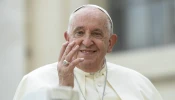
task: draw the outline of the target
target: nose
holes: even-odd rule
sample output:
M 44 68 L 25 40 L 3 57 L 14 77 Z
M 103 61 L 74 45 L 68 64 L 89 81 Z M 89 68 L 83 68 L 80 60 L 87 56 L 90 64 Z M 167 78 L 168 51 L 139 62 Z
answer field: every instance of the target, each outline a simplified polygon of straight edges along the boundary
M 85 35 L 82 41 L 82 44 L 86 47 L 91 47 L 89 46 L 93 45 L 93 41 L 90 35 L 86 35 L 86 37 Z

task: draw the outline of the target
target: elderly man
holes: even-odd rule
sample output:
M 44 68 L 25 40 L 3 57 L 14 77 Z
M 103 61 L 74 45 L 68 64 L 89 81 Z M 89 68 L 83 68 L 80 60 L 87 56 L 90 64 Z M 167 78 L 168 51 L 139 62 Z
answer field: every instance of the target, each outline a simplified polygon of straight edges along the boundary
M 75 10 L 71 15 L 69 21 L 68 30 L 64 34 L 66 41 L 62 46 L 60 53 L 59 58 L 57 63 L 47 65 L 40 68 L 24 76 L 22 80 L 19 85 L 15 95 L 14 100 L 20 100 L 25 95 L 31 92 L 39 89 L 43 87 L 51 86 L 62 87 L 70 87 L 74 90 L 79 91 L 80 100 L 141 100 L 162 100 L 158 92 L 149 80 L 145 77 L 139 73 L 135 71 L 112 63 L 106 62 L 105 57 L 106 53 L 110 53 L 115 43 L 116 43 L 117 37 L 113 32 L 113 23 L 108 13 L 102 8 L 96 5 L 83 5 Z

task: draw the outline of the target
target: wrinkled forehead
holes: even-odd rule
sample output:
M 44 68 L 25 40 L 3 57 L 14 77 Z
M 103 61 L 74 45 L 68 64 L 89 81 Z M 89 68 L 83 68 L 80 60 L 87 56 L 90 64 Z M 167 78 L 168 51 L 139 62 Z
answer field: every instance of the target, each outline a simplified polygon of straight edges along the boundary
M 113 22 L 107 11 L 101 7 L 96 5 L 89 4 L 87 5 L 83 5 L 74 10 L 71 15 L 70 18 L 71 20 L 71 16 L 72 18 L 75 14 L 76 13 L 80 10 L 84 8 L 90 8 L 97 9 L 104 13 L 107 17 L 110 23 L 110 27 L 112 31 L 113 34 Z M 86 13 L 85 11 L 84 13 Z

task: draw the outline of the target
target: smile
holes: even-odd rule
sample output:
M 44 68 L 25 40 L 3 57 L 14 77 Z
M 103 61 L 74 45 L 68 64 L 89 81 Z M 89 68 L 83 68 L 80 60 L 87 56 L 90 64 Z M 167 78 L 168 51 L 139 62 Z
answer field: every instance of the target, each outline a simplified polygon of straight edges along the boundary
M 94 53 L 97 51 L 95 50 L 80 50 L 80 52 L 87 54 Z

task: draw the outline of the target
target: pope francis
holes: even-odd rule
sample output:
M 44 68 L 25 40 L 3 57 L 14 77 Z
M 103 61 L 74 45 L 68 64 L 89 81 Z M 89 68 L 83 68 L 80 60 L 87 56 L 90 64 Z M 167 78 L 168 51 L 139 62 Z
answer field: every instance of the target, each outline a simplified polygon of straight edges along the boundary
M 62 48 L 61 46 L 60 54 L 58 58 L 58 62 L 52 64 L 46 65 L 35 70 L 24 76 L 19 85 L 17 89 L 13 100 L 29 100 L 31 98 L 30 100 L 79 100 L 162 100 L 161 96 L 151 82 L 145 77 L 139 73 L 131 69 L 126 68 L 106 61 L 105 57 L 106 53 L 110 53 L 117 40 L 117 35 L 113 33 L 113 23 L 111 18 L 105 9 L 104 9 L 96 5 L 87 4 L 89 5 L 83 5 L 78 8 L 74 10 L 69 19 L 68 30 L 64 33 L 64 37 L 67 42 L 63 43 Z M 42 97 L 46 97 L 45 99 Z

